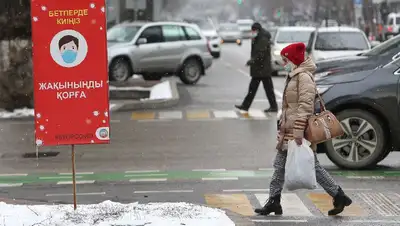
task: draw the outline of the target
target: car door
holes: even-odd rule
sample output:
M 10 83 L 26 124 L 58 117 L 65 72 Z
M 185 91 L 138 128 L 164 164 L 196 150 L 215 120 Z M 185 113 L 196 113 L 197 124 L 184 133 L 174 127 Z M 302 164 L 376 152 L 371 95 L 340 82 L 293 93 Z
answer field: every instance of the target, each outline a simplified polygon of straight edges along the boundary
M 181 58 L 184 53 L 187 46 L 186 42 L 186 37 L 184 31 L 182 27 L 177 25 L 162 25 L 162 30 L 164 41 L 160 50 L 160 54 L 163 59 L 163 68 L 169 72 L 175 71 L 179 64 Z
M 160 53 L 161 48 L 164 41 L 163 39 L 161 26 L 150 26 L 145 28 L 137 40 L 144 38 L 148 41 L 144 44 L 138 45 L 133 54 L 135 55 L 134 58 L 137 59 L 138 65 L 135 66 L 135 71 L 142 72 L 156 72 L 161 70 L 164 64 L 163 62 L 164 58 Z

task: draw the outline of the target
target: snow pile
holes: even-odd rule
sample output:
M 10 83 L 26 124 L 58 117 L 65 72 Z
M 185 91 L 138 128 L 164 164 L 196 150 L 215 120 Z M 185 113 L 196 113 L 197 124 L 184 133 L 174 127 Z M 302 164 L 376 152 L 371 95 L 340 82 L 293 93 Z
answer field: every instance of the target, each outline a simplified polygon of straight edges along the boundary
M 106 201 L 99 204 L 77 206 L 79 207 L 75 212 L 72 205 L 34 205 L 30 206 L 24 205 L 13 205 L 0 202 L 0 218 L 3 225 L 12 226 L 37 225 L 44 226 L 107 226 L 174 226 L 233 226 L 235 225 L 222 210 L 185 203 L 160 203 L 140 204 L 136 203 L 130 204 L 123 204 Z
M 150 98 L 148 99 L 170 99 L 172 98 L 172 94 L 170 81 L 164 81 L 152 87 L 150 94 Z
M 22 109 L 17 109 L 12 112 L 2 111 L 0 111 L 0 118 L 15 118 L 30 117 L 34 116 L 34 110 L 32 109 L 24 108 Z

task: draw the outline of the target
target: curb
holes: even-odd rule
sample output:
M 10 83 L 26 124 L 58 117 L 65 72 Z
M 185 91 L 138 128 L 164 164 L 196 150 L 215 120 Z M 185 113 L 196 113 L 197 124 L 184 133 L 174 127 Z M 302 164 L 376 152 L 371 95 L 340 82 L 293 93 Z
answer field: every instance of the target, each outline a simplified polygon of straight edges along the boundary
M 112 110 L 109 111 L 124 111 L 135 110 L 150 109 L 165 108 L 174 106 L 178 104 L 180 99 L 180 96 L 178 91 L 176 82 L 174 81 L 169 80 L 170 90 L 171 90 L 172 98 L 166 99 L 146 100 L 142 101 L 136 100 L 111 101 L 110 104 L 115 104 L 115 108 L 114 106 Z
M 235 226 L 255 226 L 255 223 L 248 218 L 250 217 L 246 217 L 239 214 L 233 212 L 229 210 L 224 209 L 220 209 L 224 211 L 225 211 L 226 215 L 235 223 Z

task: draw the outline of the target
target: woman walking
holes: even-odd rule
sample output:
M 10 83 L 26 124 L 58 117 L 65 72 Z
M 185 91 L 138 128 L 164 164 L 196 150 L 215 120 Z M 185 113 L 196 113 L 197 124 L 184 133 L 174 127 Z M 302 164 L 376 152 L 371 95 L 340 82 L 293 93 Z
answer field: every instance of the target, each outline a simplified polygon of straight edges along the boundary
M 283 188 L 285 175 L 285 166 L 287 155 L 287 146 L 288 140 L 295 140 L 297 145 L 301 145 L 302 141 L 309 117 L 314 114 L 314 110 L 316 91 L 316 87 L 312 73 L 316 70 L 316 66 L 310 57 L 305 57 L 306 46 L 302 43 L 295 43 L 286 47 L 281 51 L 281 55 L 285 63 L 285 67 L 289 74 L 287 77 L 282 106 L 282 114 L 279 123 L 279 128 L 276 157 L 274 163 L 275 170 L 270 185 L 269 199 L 263 208 L 255 209 L 256 214 L 267 215 L 271 213 L 278 215 L 284 214 L 280 203 L 281 197 L 281 193 Z M 342 212 L 346 206 L 351 205 L 352 201 L 343 191 L 340 187 L 329 174 L 320 164 L 315 154 L 315 168 L 317 181 L 328 194 L 333 197 L 333 209 L 328 212 L 328 215 L 336 215 Z M 312 144 L 311 149 L 316 152 L 316 144 Z

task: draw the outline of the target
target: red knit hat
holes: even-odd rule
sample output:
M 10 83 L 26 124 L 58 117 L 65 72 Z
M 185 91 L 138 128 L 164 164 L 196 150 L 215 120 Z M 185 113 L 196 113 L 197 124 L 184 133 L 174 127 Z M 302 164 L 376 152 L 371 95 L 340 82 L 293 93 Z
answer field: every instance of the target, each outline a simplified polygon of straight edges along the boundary
M 305 58 L 305 55 L 306 47 L 304 43 L 300 42 L 301 43 L 296 43 L 289 45 L 282 49 L 281 54 L 281 56 L 285 57 L 297 66 L 304 62 Z

